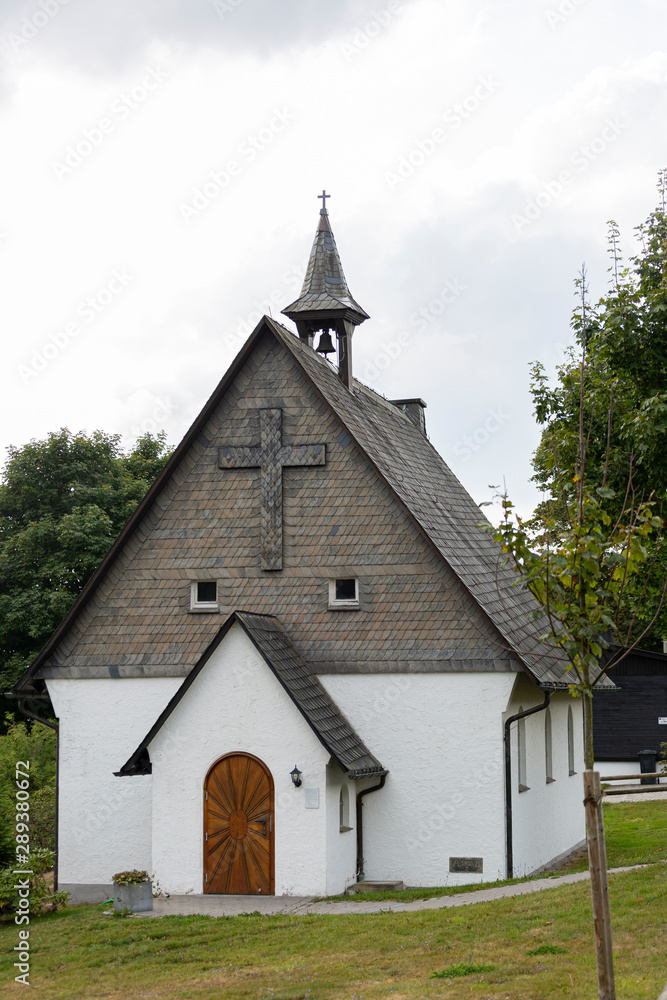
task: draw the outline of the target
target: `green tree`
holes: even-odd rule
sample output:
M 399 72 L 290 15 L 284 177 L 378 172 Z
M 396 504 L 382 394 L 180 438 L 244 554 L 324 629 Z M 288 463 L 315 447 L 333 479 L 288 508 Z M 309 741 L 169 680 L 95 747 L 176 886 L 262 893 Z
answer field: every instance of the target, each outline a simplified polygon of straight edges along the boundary
M 128 455 L 121 450 L 120 437 L 97 431 L 88 436 L 63 429 L 42 441 L 32 441 L 20 448 L 10 448 L 0 492 L 0 692 L 12 686 L 60 622 L 169 457 L 164 434 L 142 436 Z M 5 713 L 11 706 L 4 700 Z
M 598 497 L 602 507 L 616 523 L 625 510 L 652 499 L 658 514 L 667 499 L 667 217 L 665 210 L 667 171 L 659 172 L 660 204 L 637 229 L 642 250 L 624 266 L 619 249 L 619 233 L 615 222 L 609 222 L 610 289 L 594 306 L 587 303 L 584 274 L 577 283 L 579 293 L 584 297 L 585 308 L 576 312 L 572 323 L 577 344 L 558 371 L 557 385 L 551 387 L 541 364 L 534 364 L 532 390 L 537 420 L 545 428 L 533 459 L 534 479 L 548 496 L 536 512 L 536 528 L 541 517 L 563 530 L 568 526 L 568 511 L 578 500 L 578 476 L 585 466 L 587 487 L 604 491 Z M 667 606 L 646 631 L 667 575 L 667 540 L 655 533 L 651 542 L 651 580 L 637 617 L 622 610 L 618 640 L 628 644 L 638 622 L 644 625 L 642 646 L 658 650 L 667 635 Z

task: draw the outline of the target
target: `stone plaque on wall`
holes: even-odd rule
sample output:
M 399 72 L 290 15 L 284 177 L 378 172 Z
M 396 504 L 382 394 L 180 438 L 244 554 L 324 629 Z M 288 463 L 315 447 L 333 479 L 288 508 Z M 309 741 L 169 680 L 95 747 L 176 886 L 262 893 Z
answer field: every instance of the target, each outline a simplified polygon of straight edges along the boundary
M 483 858 L 457 857 L 449 857 L 449 873 L 483 873 Z

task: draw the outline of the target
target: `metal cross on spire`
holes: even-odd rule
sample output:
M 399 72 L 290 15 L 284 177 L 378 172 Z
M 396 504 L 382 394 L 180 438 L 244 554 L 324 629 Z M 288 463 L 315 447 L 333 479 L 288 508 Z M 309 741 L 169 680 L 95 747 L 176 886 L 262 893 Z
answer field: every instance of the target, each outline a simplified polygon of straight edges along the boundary
M 322 194 L 317 196 L 318 198 L 322 200 L 323 204 L 323 211 L 327 212 L 326 205 L 326 199 L 331 197 L 330 195 L 326 194 L 326 190 L 325 192 L 324 188 Z

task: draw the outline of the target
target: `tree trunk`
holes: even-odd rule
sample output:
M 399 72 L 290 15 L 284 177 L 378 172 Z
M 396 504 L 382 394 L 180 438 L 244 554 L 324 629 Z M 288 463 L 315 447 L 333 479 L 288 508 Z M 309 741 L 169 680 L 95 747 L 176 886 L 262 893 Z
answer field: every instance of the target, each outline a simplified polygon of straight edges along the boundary
M 593 691 L 589 681 L 587 678 L 582 688 L 584 731 L 584 759 L 586 771 L 594 771 L 593 717 Z
M 584 803 L 586 811 L 588 849 L 598 977 L 598 990 L 599 1000 L 615 1000 L 616 996 L 615 992 L 612 945 L 610 913 L 608 891 L 606 855 L 600 783 L 600 776 L 598 772 L 588 769 L 584 773 Z

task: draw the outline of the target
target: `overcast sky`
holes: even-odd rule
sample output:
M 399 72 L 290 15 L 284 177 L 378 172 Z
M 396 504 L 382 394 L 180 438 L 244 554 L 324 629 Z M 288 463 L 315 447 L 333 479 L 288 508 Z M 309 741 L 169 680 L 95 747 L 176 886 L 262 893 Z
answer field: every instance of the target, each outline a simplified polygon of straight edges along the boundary
M 585 261 L 594 298 L 607 288 L 606 222 L 617 219 L 627 255 L 635 252 L 633 229 L 656 206 L 656 171 L 666 163 L 667 14 L 664 0 L 402 0 L 140 0 L 2 0 L 0 7 L 0 179 L 0 324 L 3 340 L 1 449 L 59 429 L 119 432 L 128 446 L 145 430 L 166 430 L 173 445 L 182 436 L 263 312 L 280 310 L 297 296 L 315 230 L 321 189 L 332 193 L 328 208 L 350 290 L 371 317 L 354 335 L 354 375 L 390 398 L 422 396 L 431 440 L 479 503 L 503 480 L 525 513 L 540 499 L 530 483 L 530 457 L 538 439 L 529 392 L 529 362 L 539 359 L 552 371 L 569 340 L 575 275 Z

